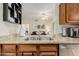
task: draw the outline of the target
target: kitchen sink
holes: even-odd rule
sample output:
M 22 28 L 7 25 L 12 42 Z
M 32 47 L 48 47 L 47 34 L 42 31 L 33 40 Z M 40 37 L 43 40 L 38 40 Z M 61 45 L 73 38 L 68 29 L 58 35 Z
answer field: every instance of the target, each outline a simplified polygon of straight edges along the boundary
M 24 40 L 53 40 L 53 37 L 49 35 L 30 35 Z

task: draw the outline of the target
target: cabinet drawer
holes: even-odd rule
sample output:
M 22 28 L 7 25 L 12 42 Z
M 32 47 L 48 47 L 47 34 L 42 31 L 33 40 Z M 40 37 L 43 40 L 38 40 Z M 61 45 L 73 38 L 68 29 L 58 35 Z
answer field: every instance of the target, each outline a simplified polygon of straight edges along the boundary
M 8 44 L 10 45 L 6 44 L 8 45 L 2 45 L 2 52 L 9 52 L 7 53 L 12 52 L 16 52 L 16 45 L 12 45 Z
M 16 53 L 2 53 L 2 56 L 16 56 Z
M 24 52 L 29 51 L 27 52 L 32 51 L 36 51 L 36 45 L 18 45 L 18 51 L 20 52 Z
M 40 51 L 57 51 L 58 49 L 58 45 L 40 45 Z
M 57 52 L 42 52 L 41 51 L 40 56 L 57 56 Z

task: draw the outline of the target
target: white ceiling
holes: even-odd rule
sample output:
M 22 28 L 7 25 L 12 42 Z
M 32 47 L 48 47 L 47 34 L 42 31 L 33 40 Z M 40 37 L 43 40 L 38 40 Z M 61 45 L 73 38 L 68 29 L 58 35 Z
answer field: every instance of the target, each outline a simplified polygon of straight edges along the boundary
M 22 18 L 25 19 L 29 19 L 27 20 L 35 19 L 33 20 L 38 19 L 39 19 L 44 16 L 47 15 L 47 16 L 51 16 L 51 18 L 54 17 L 55 12 L 58 11 L 57 9 L 59 5 L 58 3 L 23 3 L 22 6 L 22 13 L 23 11 L 22 15 L 23 14 Z

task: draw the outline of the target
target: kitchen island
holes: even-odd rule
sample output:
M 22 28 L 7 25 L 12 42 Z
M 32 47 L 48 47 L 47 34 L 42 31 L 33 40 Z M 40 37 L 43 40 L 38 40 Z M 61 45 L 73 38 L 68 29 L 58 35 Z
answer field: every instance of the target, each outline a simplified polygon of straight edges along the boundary
M 9 35 L 7 36 L 1 36 L 0 39 L 0 55 L 3 56 L 59 56 L 59 44 L 78 44 L 79 42 L 79 38 L 75 38 L 63 37 L 60 35 L 56 35 L 50 40 L 25 40 L 24 37 L 20 37 L 16 35 Z

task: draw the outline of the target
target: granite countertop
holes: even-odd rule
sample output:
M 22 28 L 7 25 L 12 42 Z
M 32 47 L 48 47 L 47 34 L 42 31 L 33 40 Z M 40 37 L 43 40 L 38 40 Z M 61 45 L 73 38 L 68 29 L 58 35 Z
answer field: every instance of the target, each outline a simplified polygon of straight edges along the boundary
M 1 36 L 0 39 L 0 44 L 60 44 L 65 43 L 63 44 L 70 43 L 68 44 L 75 43 L 79 43 L 79 38 L 75 38 L 63 37 L 60 35 L 55 35 L 55 37 L 51 40 L 26 40 L 22 37 L 21 37 L 14 35 L 10 35 L 6 36 Z

